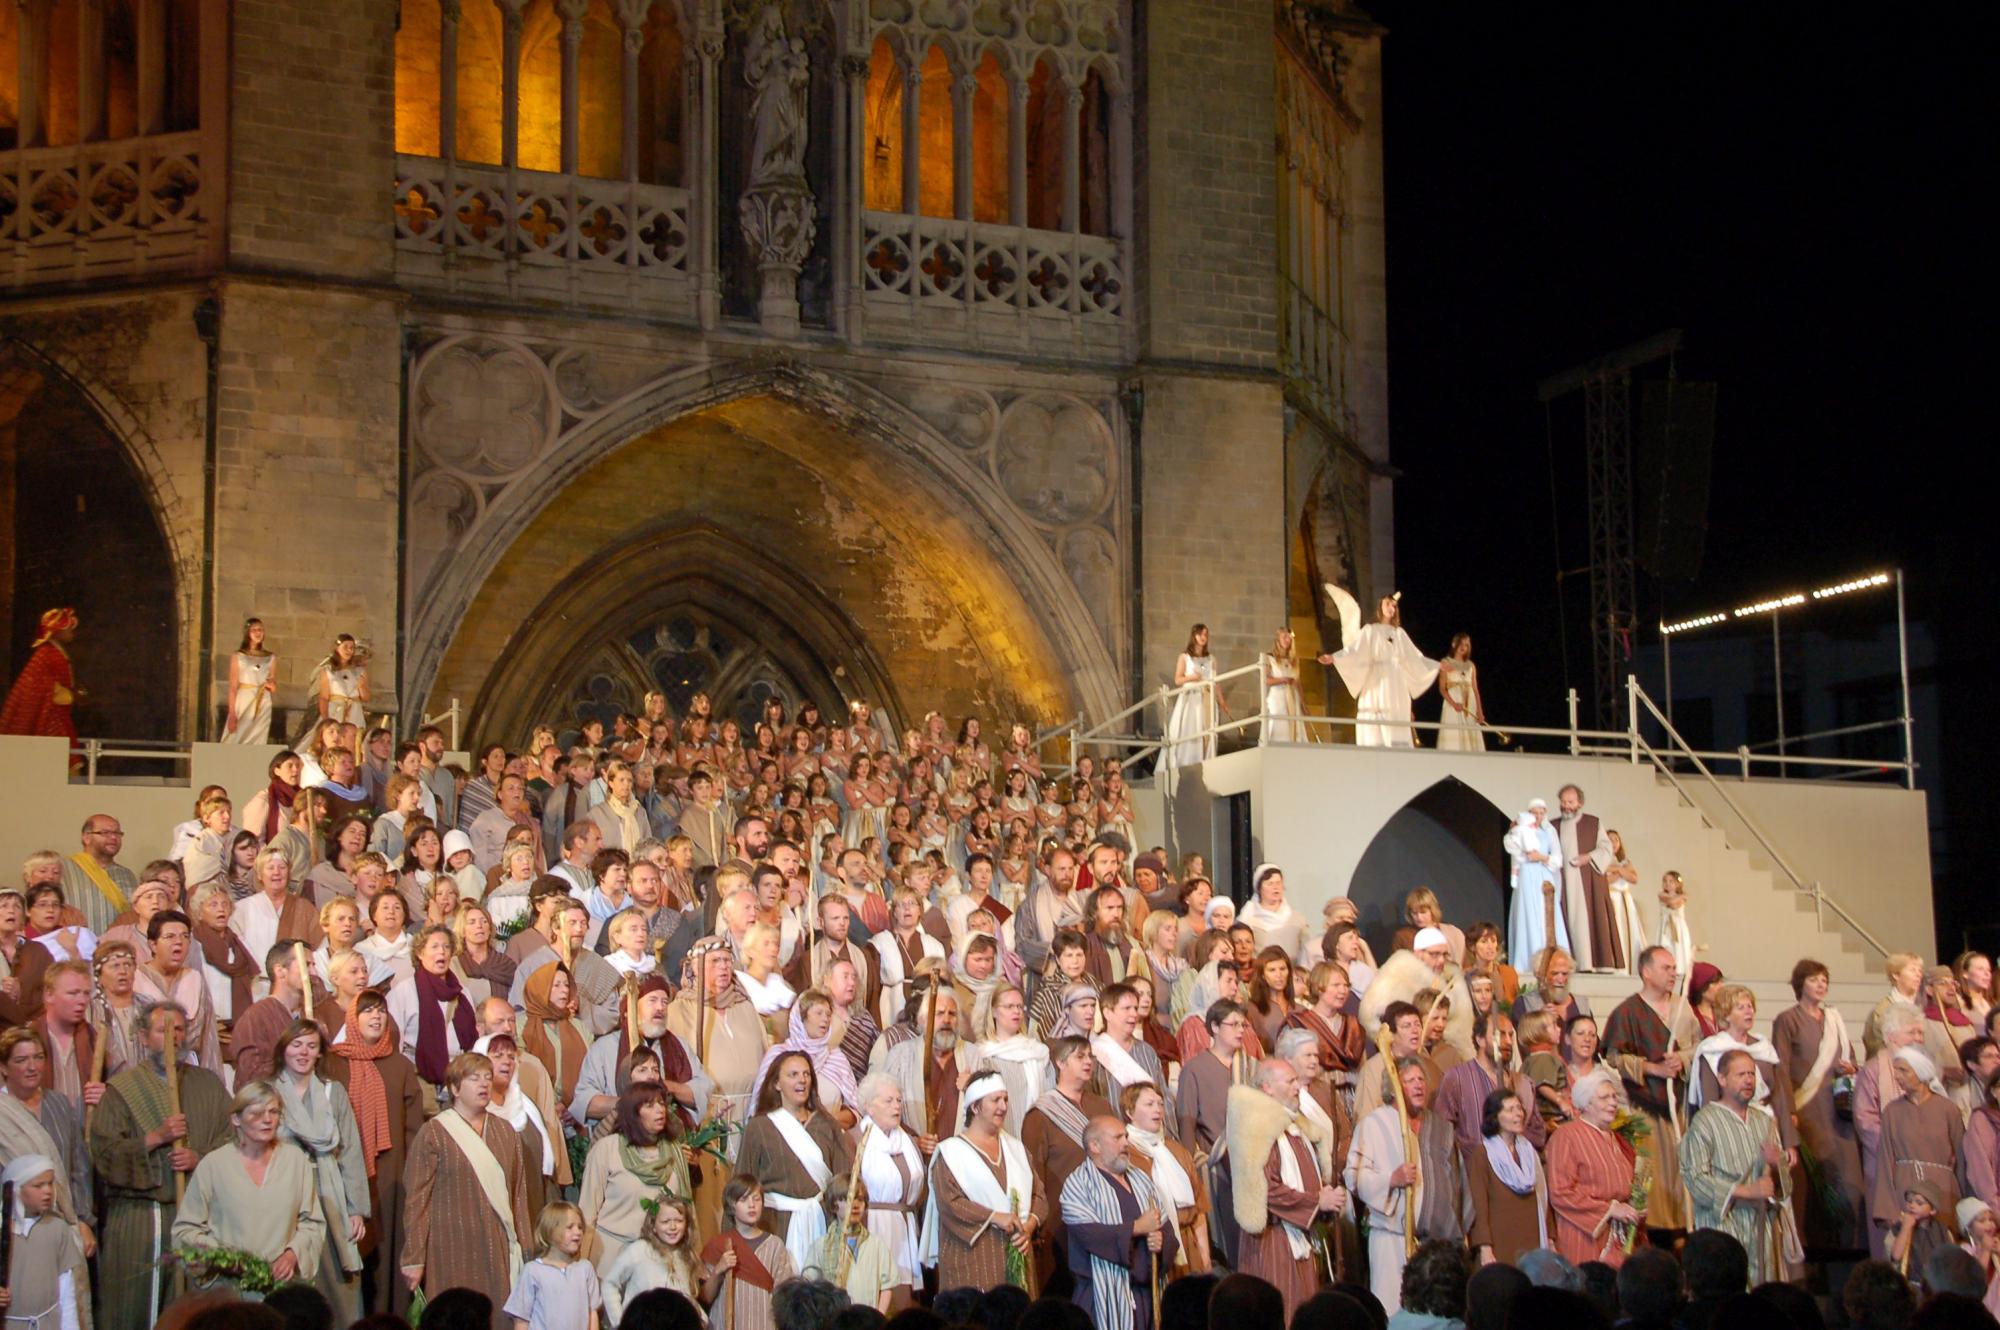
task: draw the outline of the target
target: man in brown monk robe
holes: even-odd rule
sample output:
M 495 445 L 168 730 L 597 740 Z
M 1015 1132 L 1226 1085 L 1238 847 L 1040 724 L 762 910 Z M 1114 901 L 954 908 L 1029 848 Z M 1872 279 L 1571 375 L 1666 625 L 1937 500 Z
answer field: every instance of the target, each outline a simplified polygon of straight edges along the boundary
M 1611 866 L 1612 856 L 1608 840 L 1602 836 L 1598 817 L 1583 812 L 1584 796 L 1579 786 L 1568 784 L 1558 792 L 1559 816 L 1552 821 L 1560 842 L 1565 918 L 1579 968 L 1585 971 L 1624 972 L 1629 964 L 1613 911 L 1606 870 Z
M 1321 1277 L 1311 1242 L 1311 1229 L 1321 1215 L 1345 1211 L 1349 1198 L 1337 1179 L 1323 1177 L 1315 1148 L 1322 1128 L 1299 1113 L 1300 1084 L 1296 1069 L 1280 1058 L 1260 1063 L 1253 1085 L 1233 1087 L 1228 1100 L 1233 1214 L 1242 1233 L 1237 1250 L 1236 1269 L 1273 1283 L 1284 1297 L 1286 1322 L 1320 1286 Z

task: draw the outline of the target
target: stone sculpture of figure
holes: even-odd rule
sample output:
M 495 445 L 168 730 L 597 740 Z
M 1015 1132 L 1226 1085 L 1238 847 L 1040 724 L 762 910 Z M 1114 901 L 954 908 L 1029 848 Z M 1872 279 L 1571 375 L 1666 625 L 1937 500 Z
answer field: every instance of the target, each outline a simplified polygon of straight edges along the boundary
M 745 60 L 745 78 L 753 90 L 752 116 L 753 124 L 750 189 L 781 180 L 797 180 L 803 177 L 808 127 L 807 91 L 809 80 L 809 64 L 803 40 L 786 36 L 780 7 L 772 3 L 761 11 L 748 39 Z

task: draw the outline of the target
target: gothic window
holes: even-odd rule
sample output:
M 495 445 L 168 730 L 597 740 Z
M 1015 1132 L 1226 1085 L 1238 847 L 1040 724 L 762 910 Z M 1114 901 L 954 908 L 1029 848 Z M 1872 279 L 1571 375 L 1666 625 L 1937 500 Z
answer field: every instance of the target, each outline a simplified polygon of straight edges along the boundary
M 991 49 L 982 55 L 974 72 L 975 85 L 972 120 L 973 142 L 972 160 L 974 220 L 984 223 L 1006 223 L 1010 220 L 1009 141 L 1009 115 L 1010 91 L 998 57 Z
M 606 179 L 631 179 L 650 184 L 678 184 L 682 167 L 681 42 L 669 0 L 639 6 L 594 0 L 402 0 L 396 43 L 396 141 L 398 153 Z M 565 117 L 565 80 L 575 82 L 574 118 Z M 628 85 L 635 89 L 632 106 L 626 106 Z M 511 98 L 513 142 L 508 143 Z
M 618 712 L 639 712 L 645 692 L 656 688 L 664 694 L 674 716 L 684 716 L 696 693 L 709 694 L 717 720 L 736 718 L 746 738 L 752 736 L 766 699 L 778 699 L 790 714 L 808 694 L 784 667 L 775 660 L 764 645 L 697 611 L 684 611 L 645 626 L 600 650 L 558 695 L 568 697 L 575 722 L 595 717 L 609 726 Z
M 1038 60 L 1029 76 L 1026 106 L 1027 144 L 1027 192 L 1026 225 L 1037 229 L 1056 230 L 1061 228 L 1064 141 L 1062 118 L 1065 99 L 1062 83 L 1049 59 Z
M 62 146 L 195 129 L 199 118 L 199 0 L 13 0 L 0 6 L 0 149 Z M 23 42 L 40 55 L 23 67 Z

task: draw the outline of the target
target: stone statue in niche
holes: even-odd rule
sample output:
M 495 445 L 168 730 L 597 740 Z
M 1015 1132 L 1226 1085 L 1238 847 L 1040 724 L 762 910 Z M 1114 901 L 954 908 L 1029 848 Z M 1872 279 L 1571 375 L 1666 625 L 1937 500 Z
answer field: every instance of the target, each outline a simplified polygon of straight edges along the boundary
M 803 181 L 808 125 L 807 91 L 810 68 L 804 42 L 786 35 L 782 13 L 775 3 L 760 11 L 746 45 L 745 76 L 753 91 L 753 132 L 750 189 L 782 180 Z
M 810 68 L 804 40 L 787 35 L 781 6 L 774 2 L 761 7 L 747 25 L 744 65 L 745 78 L 752 90 L 752 135 L 749 183 L 739 203 L 739 216 L 748 248 L 759 267 L 759 316 L 764 329 L 775 336 L 796 336 L 799 330 L 798 275 L 810 251 L 816 230 L 813 196 L 807 184 L 804 167 L 809 128 L 808 98 Z

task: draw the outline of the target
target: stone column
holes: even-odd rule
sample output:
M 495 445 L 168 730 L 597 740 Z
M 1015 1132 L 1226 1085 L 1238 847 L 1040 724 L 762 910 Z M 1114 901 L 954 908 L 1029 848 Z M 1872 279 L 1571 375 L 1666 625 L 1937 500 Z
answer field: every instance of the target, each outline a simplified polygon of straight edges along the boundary
M 836 309 L 841 311 L 841 331 L 850 343 L 859 345 L 864 332 L 862 255 L 865 164 L 865 109 L 870 60 L 866 54 L 848 54 L 841 57 L 841 94 L 836 100 L 835 141 L 838 145 L 834 215 L 836 224 L 834 271 Z
M 623 31 L 623 80 L 621 157 L 622 173 L 628 182 L 636 182 L 639 172 L 639 62 L 644 42 L 644 25 L 651 0 L 618 0 L 617 11 Z
M 502 11 L 501 103 L 502 115 L 501 153 L 503 167 L 510 170 L 518 166 L 521 40 L 524 26 L 524 10 L 528 0 L 496 0 Z
M 1063 164 L 1061 229 L 1074 234 L 1081 230 L 1081 169 L 1082 165 L 1081 116 L 1085 98 L 1080 77 L 1074 84 L 1066 84 L 1063 90 Z
M 579 166 L 580 146 L 580 79 L 579 62 L 584 20 L 588 12 L 589 0 L 558 0 L 558 11 L 563 21 L 561 37 L 561 127 L 560 170 L 567 175 L 576 175 Z
M 1027 144 L 1028 138 L 1027 113 L 1031 91 L 1028 80 L 1012 72 L 1008 76 L 1009 108 L 1009 223 L 1016 227 L 1028 226 Z
M 439 155 L 442 160 L 449 162 L 456 160 L 457 51 L 458 25 L 462 15 L 461 0 L 440 0 Z M 452 204 L 447 199 L 445 203 L 447 214 Z
M 969 70 L 955 71 L 952 85 L 953 139 L 952 167 L 954 216 L 960 221 L 972 221 L 974 208 L 973 177 L 974 144 L 973 140 L 974 106 L 977 88 L 977 77 Z
M 695 284 L 697 316 L 702 329 L 713 329 L 719 323 L 719 188 L 716 84 L 726 40 L 720 26 L 702 29 L 685 49 L 684 66 L 685 125 L 689 128 L 684 181 L 689 196 L 690 270 Z
M 903 69 L 904 96 L 902 114 L 903 213 L 915 216 L 921 213 L 921 96 L 923 76 L 920 63 L 907 63 Z

